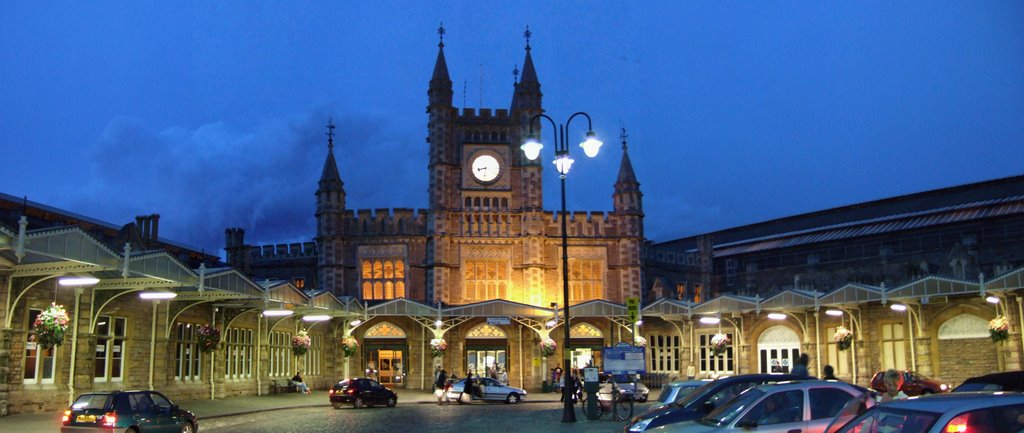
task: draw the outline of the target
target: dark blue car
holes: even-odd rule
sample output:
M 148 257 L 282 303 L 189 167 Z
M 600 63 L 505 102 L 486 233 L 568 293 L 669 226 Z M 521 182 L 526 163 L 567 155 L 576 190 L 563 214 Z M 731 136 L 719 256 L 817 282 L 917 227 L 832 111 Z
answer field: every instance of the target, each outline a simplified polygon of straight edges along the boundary
M 633 433 L 642 432 L 648 429 L 669 424 L 695 420 L 703 417 L 719 406 L 751 387 L 763 384 L 784 381 L 811 379 L 810 377 L 785 374 L 749 374 L 723 378 L 712 381 L 692 392 L 682 399 L 667 405 L 653 407 L 649 411 L 634 417 L 624 428 L 624 433 Z

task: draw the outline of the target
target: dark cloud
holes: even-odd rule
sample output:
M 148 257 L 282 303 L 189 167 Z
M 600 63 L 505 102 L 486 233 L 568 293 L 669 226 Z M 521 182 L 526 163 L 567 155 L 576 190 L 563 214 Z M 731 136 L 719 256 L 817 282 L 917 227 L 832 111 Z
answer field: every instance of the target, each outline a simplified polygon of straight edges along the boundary
M 330 110 L 315 110 L 307 114 L 261 121 L 253 128 L 218 121 L 193 128 L 179 126 L 156 131 L 137 119 L 119 116 L 110 122 L 88 154 L 91 177 L 68 206 L 78 212 L 116 222 L 129 222 L 134 215 L 161 213 L 161 236 L 212 252 L 221 252 L 225 227 L 244 227 L 250 244 L 308 241 L 315 237 L 315 193 L 326 155 L 325 127 Z M 333 116 L 337 127 L 335 154 L 348 192 L 349 207 L 423 207 L 425 200 L 425 164 L 422 149 L 416 148 L 413 131 L 403 131 L 386 118 L 363 115 Z

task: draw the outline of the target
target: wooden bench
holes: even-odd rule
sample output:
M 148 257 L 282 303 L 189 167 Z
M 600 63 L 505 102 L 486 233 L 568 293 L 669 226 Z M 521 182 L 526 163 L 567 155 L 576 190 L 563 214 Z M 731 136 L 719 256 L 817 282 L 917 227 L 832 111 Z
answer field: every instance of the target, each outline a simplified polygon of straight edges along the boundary
M 297 392 L 297 387 L 292 383 L 290 379 L 272 379 L 270 386 L 270 393 L 275 394 L 284 392 L 285 393 Z

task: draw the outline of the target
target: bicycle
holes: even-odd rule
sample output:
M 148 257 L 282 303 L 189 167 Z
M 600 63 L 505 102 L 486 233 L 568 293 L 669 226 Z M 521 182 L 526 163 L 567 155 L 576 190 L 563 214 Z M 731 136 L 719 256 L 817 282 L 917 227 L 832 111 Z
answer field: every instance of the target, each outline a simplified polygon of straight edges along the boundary
M 616 383 L 612 381 L 612 397 L 610 401 L 604 401 L 598 398 L 596 414 L 587 410 L 586 402 L 587 398 L 586 394 L 577 400 L 582 405 L 581 407 L 584 414 L 588 419 L 595 420 L 600 418 L 606 413 L 610 412 L 615 420 L 624 421 L 631 419 L 633 415 L 634 407 L 634 403 L 632 395 L 620 391 Z

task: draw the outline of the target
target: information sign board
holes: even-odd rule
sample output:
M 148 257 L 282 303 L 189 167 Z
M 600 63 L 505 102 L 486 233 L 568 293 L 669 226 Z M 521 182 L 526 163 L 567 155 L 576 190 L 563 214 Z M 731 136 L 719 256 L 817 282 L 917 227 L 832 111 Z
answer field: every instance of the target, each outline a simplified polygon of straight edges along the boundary
M 606 347 L 602 349 L 602 358 L 604 365 L 604 372 L 608 374 L 641 374 L 646 372 L 645 351 L 644 347 L 630 346 L 619 346 L 615 347 Z

